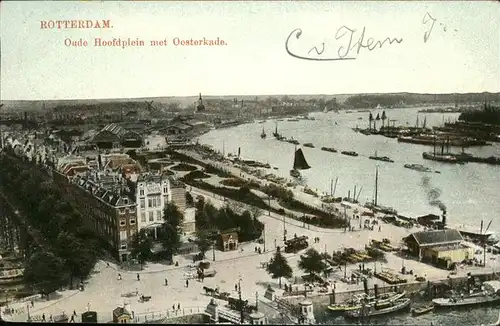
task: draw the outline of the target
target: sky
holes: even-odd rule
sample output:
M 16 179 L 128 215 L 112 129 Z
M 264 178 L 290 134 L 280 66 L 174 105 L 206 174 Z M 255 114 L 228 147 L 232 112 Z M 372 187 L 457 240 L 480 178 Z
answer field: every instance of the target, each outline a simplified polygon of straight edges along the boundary
M 500 91 L 500 6 L 495 2 L 438 1 L 426 2 L 324 2 L 229 2 L 67 1 L 2 1 L 0 5 L 1 61 L 0 100 L 37 100 L 119 98 L 208 95 L 336 94 L 401 92 L 438 93 Z M 41 20 L 111 20 L 112 29 L 41 29 Z M 144 46 L 126 48 L 94 46 L 96 37 L 108 41 L 114 38 L 144 40 Z M 222 39 L 227 44 L 218 46 L 174 46 L 174 39 L 204 39 Z M 352 60 L 320 61 L 299 59 L 287 53 L 286 44 L 293 55 L 318 59 L 356 58 Z M 167 40 L 167 46 L 150 46 L 150 40 Z M 69 42 L 88 41 L 87 47 L 64 45 Z M 375 42 L 398 38 L 401 42 L 385 42 L 381 48 Z M 296 29 L 303 30 L 298 39 Z M 364 47 L 357 46 L 361 37 Z

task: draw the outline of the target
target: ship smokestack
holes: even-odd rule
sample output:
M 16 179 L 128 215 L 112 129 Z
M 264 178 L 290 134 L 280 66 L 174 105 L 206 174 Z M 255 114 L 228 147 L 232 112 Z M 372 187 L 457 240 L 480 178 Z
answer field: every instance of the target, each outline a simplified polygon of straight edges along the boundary
M 442 213 L 442 229 L 445 229 L 446 227 L 446 214 L 447 214 L 446 210 L 443 210 Z

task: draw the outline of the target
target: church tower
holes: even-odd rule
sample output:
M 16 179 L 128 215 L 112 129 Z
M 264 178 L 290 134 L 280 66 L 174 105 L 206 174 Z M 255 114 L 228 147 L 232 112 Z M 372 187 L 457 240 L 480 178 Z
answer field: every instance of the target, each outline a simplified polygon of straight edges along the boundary
M 197 110 L 198 112 L 206 110 L 205 109 L 205 105 L 204 107 L 202 96 L 200 92 L 198 101 Z

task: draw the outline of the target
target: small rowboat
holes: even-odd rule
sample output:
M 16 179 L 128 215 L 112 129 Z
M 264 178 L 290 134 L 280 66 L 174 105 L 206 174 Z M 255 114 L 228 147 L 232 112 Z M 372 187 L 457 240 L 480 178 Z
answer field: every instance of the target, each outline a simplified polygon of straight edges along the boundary
M 411 309 L 412 316 L 418 316 L 431 312 L 434 308 L 433 304 L 421 307 Z

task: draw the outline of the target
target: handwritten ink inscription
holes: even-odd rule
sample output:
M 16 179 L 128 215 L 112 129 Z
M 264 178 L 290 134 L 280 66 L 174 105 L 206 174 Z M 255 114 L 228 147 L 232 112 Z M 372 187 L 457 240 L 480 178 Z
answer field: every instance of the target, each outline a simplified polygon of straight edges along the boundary
M 427 43 L 435 25 L 437 21 L 431 14 L 427 12 L 424 16 L 422 22 L 423 26 L 424 24 L 426 28 L 426 30 L 424 34 L 424 43 Z M 443 32 L 448 32 L 448 28 L 449 29 L 447 25 L 441 22 L 440 21 L 439 26 Z M 458 32 L 458 30 L 453 28 L 453 32 Z
M 393 45 L 401 44 L 403 41 L 403 37 L 386 37 L 378 41 L 372 37 L 367 37 L 367 30 L 365 26 L 360 30 L 343 25 L 335 32 L 334 39 L 331 43 L 322 42 L 318 45 L 313 46 L 304 54 L 299 54 L 291 50 L 290 46 L 300 42 L 303 32 L 301 28 L 294 29 L 288 36 L 285 43 L 285 50 L 291 56 L 298 59 L 314 61 L 330 61 L 353 60 L 357 59 L 362 50 L 368 51 L 372 51 Z M 437 21 L 431 14 L 427 12 L 422 19 L 422 23 L 425 27 L 424 38 L 424 44 L 428 41 Z M 440 22 L 439 25 L 445 33 L 449 27 Z M 457 32 L 456 28 L 454 31 Z
M 342 26 L 335 32 L 335 39 L 339 43 L 335 45 L 322 43 L 318 46 L 313 47 L 307 52 L 307 56 L 295 54 L 290 50 L 291 40 L 293 36 L 299 41 L 303 33 L 302 29 L 298 28 L 292 31 L 289 35 L 286 41 L 285 46 L 287 53 L 293 57 L 304 60 L 321 61 L 355 60 L 363 49 L 370 51 L 382 48 L 387 45 L 398 44 L 403 43 L 403 38 L 393 38 L 387 37 L 382 40 L 377 40 L 371 37 L 366 38 L 366 27 L 364 27 L 358 35 L 357 30 L 346 26 Z

